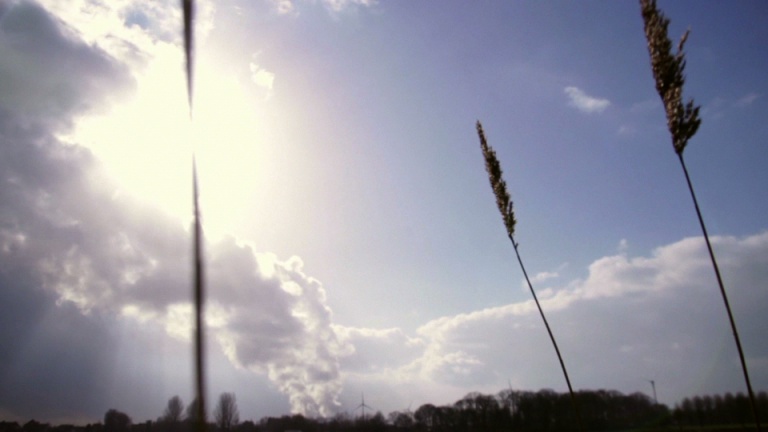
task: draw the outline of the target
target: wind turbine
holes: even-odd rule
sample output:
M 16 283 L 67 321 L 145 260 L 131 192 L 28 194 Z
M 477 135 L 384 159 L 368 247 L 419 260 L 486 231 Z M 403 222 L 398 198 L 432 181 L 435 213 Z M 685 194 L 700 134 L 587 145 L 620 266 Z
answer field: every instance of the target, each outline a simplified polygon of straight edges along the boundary
M 365 394 L 361 393 L 361 404 L 357 406 L 354 410 L 356 411 L 356 410 L 360 409 L 362 413 L 362 419 L 365 420 L 365 409 L 367 408 L 371 410 L 372 410 L 372 407 L 371 407 L 366 404 L 365 403 L 364 399 L 364 395 Z
M 653 389 L 654 401 L 657 406 L 658 403 L 656 391 L 655 385 L 655 381 L 653 380 L 647 380 L 649 381 Z

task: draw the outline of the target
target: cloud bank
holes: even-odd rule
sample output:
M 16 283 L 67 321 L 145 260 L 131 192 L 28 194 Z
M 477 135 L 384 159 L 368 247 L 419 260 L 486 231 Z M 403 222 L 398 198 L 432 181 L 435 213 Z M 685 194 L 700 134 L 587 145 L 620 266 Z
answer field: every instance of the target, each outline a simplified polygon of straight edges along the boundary
M 102 109 L 116 93 L 132 89 L 131 73 L 121 62 L 98 47 L 85 44 L 70 35 L 74 32 L 34 3 L 18 2 L 0 9 L 0 69 L 4 85 L 0 90 L 0 174 L 4 204 L 0 213 L 0 255 L 2 286 L 3 346 L 11 348 L 2 355 L 2 387 L 6 389 L 21 376 L 46 376 L 64 371 L 39 361 L 30 361 L 25 347 L 47 353 L 76 351 L 72 363 L 86 355 L 84 363 L 96 372 L 114 366 L 108 354 L 116 342 L 109 331 L 99 328 L 98 320 L 117 321 L 153 326 L 184 342 L 191 332 L 190 281 L 190 253 L 188 232 L 179 221 L 129 195 L 110 182 L 92 153 L 78 144 L 61 142 L 59 135 L 68 133 L 75 118 Z M 227 239 L 209 245 L 207 270 L 210 292 L 206 319 L 211 336 L 234 365 L 267 374 L 275 387 L 288 396 L 293 411 L 312 415 L 331 415 L 336 408 L 341 385 L 337 357 L 342 346 L 337 342 L 322 284 L 303 273 L 301 260 L 295 257 L 283 262 L 270 255 L 258 255 L 248 246 Z M 4 391 L 0 403 L 27 414 L 35 392 L 26 400 Z M 59 400 L 70 399 L 53 390 L 46 399 L 53 405 L 40 408 L 37 416 L 60 409 Z M 87 339 L 57 338 L 62 328 L 75 328 L 80 336 L 93 335 Z M 105 390 L 85 387 L 93 395 L 84 401 L 97 400 Z M 48 328 L 49 315 L 62 323 L 61 327 Z M 61 388 L 80 388 L 64 379 Z M 20 306 L 31 312 L 18 314 Z
M 703 240 L 697 237 L 685 239 L 656 249 L 650 256 L 630 257 L 623 253 L 598 259 L 590 265 L 587 278 L 541 292 L 542 304 L 563 353 L 572 381 L 576 388 L 605 388 L 626 391 L 647 391 L 647 379 L 654 379 L 658 385 L 661 401 L 672 404 L 684 397 L 701 393 L 745 392 L 735 348 Z M 437 319 L 424 324 L 414 337 L 401 337 L 399 350 L 380 334 L 358 330 L 354 332 L 361 340 L 350 339 L 355 347 L 367 346 L 365 353 L 385 351 L 388 369 L 382 375 L 379 361 L 365 361 L 363 354 L 353 353 L 341 363 L 354 366 L 354 370 L 380 374 L 381 381 L 394 381 L 401 385 L 415 381 L 425 388 L 438 383 L 449 387 L 433 394 L 434 400 L 447 403 L 459 398 L 470 388 L 493 392 L 503 389 L 507 384 L 524 389 L 553 388 L 565 392 L 565 386 L 556 357 L 532 300 Z M 761 331 L 768 323 L 760 305 L 768 304 L 768 292 L 760 288 L 768 285 L 768 232 L 741 238 L 717 236 L 713 239 L 742 336 L 755 387 L 768 387 L 768 351 L 762 341 Z M 398 365 L 393 351 L 401 352 Z M 420 354 L 413 353 L 413 346 L 419 347 Z M 387 335 L 398 335 L 393 328 Z

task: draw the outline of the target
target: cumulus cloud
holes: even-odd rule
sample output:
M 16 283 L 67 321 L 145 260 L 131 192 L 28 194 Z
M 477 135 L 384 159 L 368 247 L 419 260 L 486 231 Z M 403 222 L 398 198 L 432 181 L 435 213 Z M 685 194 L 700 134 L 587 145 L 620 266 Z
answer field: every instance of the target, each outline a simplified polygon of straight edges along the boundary
M 81 168 L 87 168 L 93 161 L 86 150 L 61 145 L 54 135 L 70 128 L 73 116 L 98 109 L 113 95 L 131 88 L 131 79 L 121 65 L 103 51 L 77 42 L 71 29 L 63 26 L 34 3 L 14 2 L 0 6 L 0 179 L 3 204 L 0 213 L 0 339 L 3 347 L 0 359 L 0 406 L 19 415 L 61 416 L 63 411 L 74 417 L 86 414 L 84 406 L 97 404 L 111 375 L 108 366 L 115 358 L 116 346 L 112 332 L 104 325 L 111 317 L 96 314 L 82 315 L 71 302 L 56 304 L 61 298 L 54 290 L 42 288 L 49 283 L 47 266 L 59 256 L 75 255 L 83 220 L 66 211 L 80 204 L 77 187 L 92 180 Z M 68 288 L 79 284 L 70 267 L 64 267 L 61 276 Z M 64 392 L 74 388 L 81 392 L 78 402 Z M 67 294 L 77 301 L 76 289 L 69 289 Z
M 130 91 L 133 81 L 126 67 L 107 52 L 78 40 L 70 28 L 33 3 L 20 2 L 1 8 L 0 83 L 0 174 L 4 204 L 0 209 L 1 342 L 6 349 L 0 357 L 0 388 L 18 388 L 21 378 L 41 377 L 62 389 L 79 389 L 83 394 L 65 396 L 42 385 L 37 389 L 26 388 L 11 397 L 7 391 L 0 394 L 2 408 L 41 419 L 80 400 L 93 409 L 110 390 L 102 373 L 116 367 L 114 330 L 127 322 L 159 329 L 185 344 L 191 331 L 189 234 L 178 220 L 126 193 L 108 180 L 99 161 L 79 143 L 64 143 L 58 138 L 78 116 L 105 108 L 114 90 Z M 331 314 L 322 284 L 304 273 L 301 259 L 280 260 L 269 254 L 256 254 L 250 246 L 226 239 L 209 245 L 207 270 L 210 293 L 206 318 L 214 344 L 235 366 L 268 376 L 274 386 L 288 397 L 293 411 L 313 415 L 331 415 L 337 407 L 341 384 L 337 357 L 343 348 L 331 326 Z M 55 366 L 42 359 L 60 358 Z
M 160 42 L 178 46 L 181 42 L 181 35 L 179 31 L 180 13 L 179 3 L 174 1 L 160 1 L 148 3 L 138 0 L 117 0 L 95 3 L 89 0 L 72 0 L 65 2 L 54 0 L 37 0 L 51 13 L 78 31 L 78 36 L 89 45 L 96 45 L 119 58 L 133 57 L 138 60 Z M 197 0 L 196 5 L 196 36 L 204 39 L 214 27 L 215 9 L 215 2 L 208 0 Z
M 275 74 L 264 69 L 254 63 L 250 63 L 249 67 L 251 71 L 251 77 L 254 83 L 258 86 L 266 88 L 267 90 L 271 90 L 275 79 Z
M 332 313 L 326 302 L 326 293 L 320 282 L 304 273 L 302 262 L 297 256 L 283 262 L 272 257 L 258 259 L 249 246 L 239 245 L 230 239 L 212 246 L 208 266 L 212 288 L 211 292 L 212 306 L 217 312 L 216 322 L 210 322 L 214 336 L 221 344 L 228 358 L 237 365 L 260 372 L 265 371 L 281 392 L 289 396 L 292 410 L 309 415 L 330 416 L 336 411 L 341 386 L 338 361 L 338 355 L 344 349 L 331 326 Z M 266 270 L 259 268 L 258 262 L 268 262 Z
M 32 194 L 24 188 L 26 179 L 19 179 L 21 199 L 13 211 L 5 212 L 0 220 L 1 254 L 10 274 L 37 281 L 36 287 L 60 307 L 74 306 L 85 316 L 117 315 L 143 322 L 154 322 L 171 336 L 187 341 L 191 330 L 191 309 L 189 302 L 188 235 L 178 224 L 142 207 L 140 203 L 112 199 L 109 190 L 95 190 L 79 171 L 89 172 L 89 166 L 73 155 L 64 160 L 46 161 L 54 166 L 70 165 L 66 172 L 71 177 L 61 190 L 54 190 L 50 184 L 40 184 L 44 191 Z M 271 268 L 263 269 L 251 248 L 227 239 L 209 246 L 208 274 L 209 298 L 206 318 L 211 336 L 235 365 L 268 375 L 278 389 L 288 396 L 293 410 L 310 415 L 331 415 L 336 408 L 341 387 L 337 357 L 342 348 L 330 326 L 331 315 L 322 285 L 303 273 L 301 260 L 294 258 L 284 262 L 273 258 Z M 24 289 L 17 279 L 6 285 Z
M 601 113 L 610 105 L 610 101 L 606 99 L 603 99 L 591 96 L 587 94 L 582 90 L 573 86 L 565 87 L 564 91 L 568 96 L 570 100 L 569 105 L 577 109 L 582 112 L 589 114 L 594 113 Z
M 724 310 L 702 238 L 689 238 L 658 248 L 649 256 L 628 257 L 624 252 L 601 258 L 590 264 L 587 278 L 568 283 L 543 300 L 542 304 L 562 351 L 574 385 L 578 388 L 610 388 L 627 392 L 645 391 L 648 376 L 660 383 L 663 402 L 672 403 L 692 394 L 743 391 L 743 382 Z M 411 349 L 401 348 L 401 367 L 390 370 L 390 379 L 400 382 L 442 383 L 452 387 L 441 396 L 451 402 L 470 389 L 498 391 L 510 381 L 514 387 L 527 389 L 552 388 L 564 391 L 565 386 L 555 354 L 533 302 L 530 300 L 433 320 L 419 328 L 413 345 L 423 349 L 416 359 Z M 768 384 L 768 351 L 762 341 L 761 331 L 768 323 L 760 305 L 768 303 L 768 292 L 753 288 L 768 285 L 768 232 L 745 237 L 714 237 L 713 241 L 741 331 L 755 385 L 760 389 Z M 375 344 L 380 338 L 372 332 L 365 344 Z M 350 341 L 354 346 L 362 346 L 362 341 Z M 396 363 L 390 350 L 390 364 Z
M 536 274 L 530 278 L 532 283 L 537 283 L 546 281 L 555 278 L 559 277 L 559 274 L 556 272 L 541 272 Z M 524 288 L 527 288 L 527 284 L 526 287 Z
M 390 372 L 402 366 L 403 362 L 409 362 L 417 359 L 422 353 L 425 347 L 423 339 L 407 335 L 403 330 L 398 328 L 378 329 L 348 327 L 339 325 L 333 325 L 334 330 L 338 338 L 344 345 L 344 350 L 341 354 L 340 362 L 344 373 L 350 374 L 360 373 L 365 374 Z
M 24 121 L 47 122 L 68 122 L 72 116 L 102 106 L 105 101 L 117 96 L 131 87 L 131 80 L 125 69 L 103 50 L 85 45 L 77 41 L 75 32 L 72 28 L 62 25 L 39 6 L 33 3 L 14 3 L 0 10 L 0 57 L 3 66 L 0 70 L 0 104 Z M 58 124 L 59 129 L 70 124 Z
M 269 71 L 257 63 L 259 53 L 252 55 L 252 59 L 249 63 L 249 69 L 251 73 L 251 79 L 254 84 L 265 91 L 265 99 L 268 99 L 271 95 L 275 78 L 275 74 Z

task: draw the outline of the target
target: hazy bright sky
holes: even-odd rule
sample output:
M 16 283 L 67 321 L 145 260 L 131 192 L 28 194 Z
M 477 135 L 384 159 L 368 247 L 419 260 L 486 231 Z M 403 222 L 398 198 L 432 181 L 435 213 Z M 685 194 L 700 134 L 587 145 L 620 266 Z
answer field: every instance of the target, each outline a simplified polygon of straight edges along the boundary
M 364 391 L 366 403 L 382 413 L 456 401 L 471 391 L 566 389 L 555 354 L 523 281 L 484 172 L 474 121 L 481 120 L 504 169 L 518 219 L 516 240 L 561 348 L 574 388 L 649 392 L 654 379 L 660 401 L 670 405 L 692 394 L 746 391 L 726 317 L 651 75 L 639 8 L 635 1 L 569 2 L 430 0 L 228 0 L 198 2 L 194 123 L 189 122 L 183 73 L 179 1 L 0 0 L 0 419 L 88 422 L 116 407 L 138 421 L 159 418 L 170 396 L 192 400 L 190 185 L 191 148 L 197 148 L 207 243 L 209 392 L 236 392 L 242 420 L 294 412 L 329 415 L 354 409 Z M 702 105 L 703 124 L 685 154 L 734 308 L 755 387 L 768 390 L 768 168 L 768 2 L 662 1 L 674 40 L 690 25 L 686 94 Z

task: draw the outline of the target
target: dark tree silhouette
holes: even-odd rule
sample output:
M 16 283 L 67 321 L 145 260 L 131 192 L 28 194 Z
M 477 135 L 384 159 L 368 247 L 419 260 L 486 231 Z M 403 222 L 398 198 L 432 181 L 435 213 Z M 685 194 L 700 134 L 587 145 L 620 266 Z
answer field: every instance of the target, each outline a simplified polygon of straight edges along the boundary
M 16 422 L 0 421 L 0 432 L 19 432 L 21 431 L 21 427 L 18 422 Z
M 432 404 L 424 404 L 417 409 L 414 414 L 414 418 L 418 427 L 421 429 L 431 430 L 435 424 L 435 422 L 437 407 Z
M 183 418 L 184 408 L 183 402 L 179 396 L 174 396 L 169 400 L 162 417 L 161 418 L 162 421 L 173 424 L 181 422 L 182 418 Z
M 126 414 L 115 409 L 111 409 L 106 412 L 104 419 L 104 432 L 130 432 L 132 424 L 131 418 Z
M 510 388 L 493 395 L 472 392 L 452 404 L 437 406 L 427 403 L 418 408 L 414 413 L 394 411 L 385 416 L 380 413 L 362 418 L 340 413 L 331 418 L 307 418 L 299 414 L 262 418 L 258 424 L 248 421 L 234 424 L 229 428 L 230 432 L 458 432 L 568 432 L 574 429 L 574 415 L 570 407 L 570 394 L 544 389 L 535 392 L 515 390 Z M 749 399 L 744 393 L 719 395 L 698 395 L 683 399 L 672 412 L 663 404 L 655 403 L 650 395 L 638 392 L 626 395 L 614 390 L 582 390 L 577 393 L 585 429 L 591 432 L 643 431 L 652 432 L 704 431 L 719 432 L 747 432 L 753 430 Z M 61 425 L 53 426 L 32 420 L 23 425 L 0 421 L 0 432 L 110 432 L 122 429 L 128 432 L 168 432 L 166 424 L 160 420 L 156 423 L 149 421 L 130 426 L 130 417 L 116 410 L 110 410 L 105 418 L 106 426 L 99 424 L 84 426 Z M 768 416 L 768 393 L 760 392 L 756 397 L 762 415 Z M 193 432 L 197 423 L 193 421 L 180 423 L 180 432 Z M 197 406 L 194 400 L 187 408 L 193 416 Z M 214 424 L 206 424 L 208 430 L 215 430 Z M 225 427 L 218 423 L 219 432 L 223 432 Z
M 234 393 L 222 393 L 219 398 L 217 405 L 214 412 L 214 417 L 216 424 L 220 431 L 225 432 L 231 431 L 239 422 L 239 411 L 237 405 L 236 398 Z
M 188 404 L 185 410 L 185 421 L 192 424 L 197 423 L 199 418 L 200 408 L 196 397 L 193 401 Z
M 22 432 L 45 432 L 50 429 L 50 425 L 38 422 L 34 420 L 30 420 L 22 426 Z
M 415 424 L 414 420 L 413 415 L 407 412 L 402 412 L 396 411 L 390 413 L 388 417 L 388 422 L 396 428 L 401 429 L 405 429 L 409 430 L 413 428 Z

